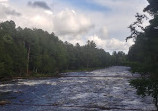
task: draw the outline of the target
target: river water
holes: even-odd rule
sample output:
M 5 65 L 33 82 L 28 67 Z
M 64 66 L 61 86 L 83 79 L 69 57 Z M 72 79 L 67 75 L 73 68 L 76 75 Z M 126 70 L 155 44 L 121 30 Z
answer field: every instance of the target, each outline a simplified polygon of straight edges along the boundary
M 57 78 L 34 79 L 34 80 L 21 79 L 15 80 L 10 83 L 6 84 L 0 84 L 0 100 L 8 100 L 12 103 L 0 107 L 0 111 L 134 111 L 132 110 L 139 111 L 150 111 L 155 109 L 151 97 L 147 97 L 143 98 L 137 95 L 135 89 L 129 85 L 129 80 L 134 77 L 132 75 L 129 71 L 129 67 L 117 66 L 107 68 L 90 72 L 78 72 L 62 73 L 63 77 Z

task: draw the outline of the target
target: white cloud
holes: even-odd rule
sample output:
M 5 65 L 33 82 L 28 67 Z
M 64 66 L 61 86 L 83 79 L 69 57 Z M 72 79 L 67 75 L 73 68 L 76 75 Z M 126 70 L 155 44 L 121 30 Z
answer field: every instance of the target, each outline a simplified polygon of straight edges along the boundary
M 62 11 L 55 16 L 54 17 L 53 21 L 54 23 L 54 30 L 56 34 L 64 36 L 62 35 L 76 35 L 88 32 L 89 29 L 93 26 L 90 19 L 89 19 L 85 16 L 81 14 L 76 13 L 74 10 L 70 10 L 66 9 L 67 10 Z
M 108 31 L 108 36 L 111 38 L 116 38 L 122 40 L 130 34 L 128 27 L 131 23 L 135 21 L 135 19 L 134 15 L 138 12 L 142 13 L 144 8 L 148 4 L 146 0 L 92 0 L 92 2 L 97 3 L 97 4 L 107 8 L 108 10 L 105 12 L 99 12 L 91 13 L 89 12 L 88 16 L 90 16 L 92 18 L 92 22 L 98 25 L 97 26 L 97 27 L 101 27 L 106 26 L 106 27 Z M 84 13 L 88 13 L 88 12 L 84 12 Z M 98 32 L 97 34 L 99 35 Z
M 133 40 L 132 39 L 127 41 L 127 43 L 124 39 L 124 41 L 121 41 L 115 38 L 104 39 L 104 40 L 99 37 L 100 36 L 95 35 L 87 37 L 88 40 L 93 40 L 99 48 L 102 48 L 106 51 L 112 52 L 113 51 L 124 51 L 126 54 L 128 51 L 130 46 L 134 44 Z
M 101 39 L 107 39 L 108 37 L 108 30 L 106 26 L 103 26 L 100 30 L 99 32 Z
M 9 0 L 0 0 L 0 2 L 7 2 Z
M 2 21 L 8 18 L 9 17 L 16 16 L 20 16 L 21 14 L 15 10 L 15 9 L 10 6 L 9 5 L 7 2 L 7 1 L 4 3 L 0 3 L 0 13 L 1 17 L 0 15 L 0 21 Z
M 44 10 L 40 9 L 33 9 L 33 10 L 30 8 L 23 8 L 25 9 L 21 10 L 22 15 L 19 17 L 14 16 L 6 18 L 8 19 L 6 20 L 12 20 L 10 19 L 14 20 L 17 26 L 21 26 L 23 28 L 27 27 L 30 28 L 39 28 L 47 31 L 51 33 L 53 30 L 53 15 L 49 13 Z
M 4 5 L 0 4 L 0 16 L 1 14 L 0 19 L 5 19 L 7 17 L 6 13 L 5 13 L 7 9 Z
M 51 11 L 40 9 L 34 9 L 30 7 L 26 6 L 23 6 L 23 8 L 17 6 L 11 5 L 9 1 L 7 3 L 7 1 L 3 3 L 0 3 L 0 21 L 12 20 L 15 21 L 15 22 L 17 26 L 21 26 L 23 28 L 27 27 L 30 28 L 40 28 L 49 32 L 52 32 L 53 30 L 53 13 Z

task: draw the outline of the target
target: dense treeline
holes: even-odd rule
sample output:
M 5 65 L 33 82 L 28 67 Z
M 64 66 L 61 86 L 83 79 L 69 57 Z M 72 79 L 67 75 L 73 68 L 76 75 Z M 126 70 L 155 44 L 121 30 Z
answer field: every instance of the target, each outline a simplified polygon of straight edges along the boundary
M 5 22 L 0 23 L 0 77 L 13 76 L 29 76 L 34 73 L 41 73 L 46 74 L 50 73 L 52 74 L 63 71 L 68 70 L 73 70 L 85 68 L 90 68 L 105 67 L 113 65 L 121 65 L 125 62 L 126 58 L 126 55 L 122 52 L 115 52 L 111 55 L 107 52 L 106 52 L 102 49 L 100 49 L 96 48 L 96 44 L 92 41 L 87 41 L 87 45 L 81 46 L 77 43 L 75 46 L 67 42 L 63 42 L 57 38 L 54 33 L 49 34 L 48 32 L 44 31 L 41 29 L 33 29 L 25 28 L 23 29 L 19 27 L 17 29 L 14 21 L 7 21 Z
M 136 14 L 137 21 L 130 25 L 131 33 L 132 33 L 130 37 L 134 37 L 135 41 L 135 44 L 129 49 L 128 58 L 129 60 L 133 62 L 133 63 L 132 67 L 134 71 L 139 72 L 143 74 L 149 74 L 157 78 L 158 76 L 158 12 L 158 2 L 154 0 L 148 0 L 149 4 L 144 10 L 145 11 L 149 12 L 153 17 L 153 19 L 149 21 L 150 23 L 150 25 L 144 28 L 143 29 L 142 23 L 144 18 L 146 18 L 145 15 Z M 138 28 L 139 28 L 143 31 L 140 32 Z
M 147 95 L 151 95 L 153 97 L 153 101 L 158 111 L 158 2 L 155 0 L 148 0 L 149 4 L 144 10 L 144 11 L 149 13 L 149 14 L 154 18 L 149 21 L 150 25 L 144 28 L 142 24 L 144 19 L 147 18 L 145 17 L 147 16 L 138 14 L 136 15 L 137 21 L 130 25 L 131 32 L 131 36 L 126 39 L 133 38 L 135 39 L 135 43 L 130 49 L 128 54 L 128 58 L 131 63 L 132 71 L 141 73 L 143 77 L 143 78 L 133 80 L 130 82 L 132 86 L 134 86 L 137 90 L 137 94 L 142 95 L 143 97 Z M 140 30 L 141 28 L 141 32 Z

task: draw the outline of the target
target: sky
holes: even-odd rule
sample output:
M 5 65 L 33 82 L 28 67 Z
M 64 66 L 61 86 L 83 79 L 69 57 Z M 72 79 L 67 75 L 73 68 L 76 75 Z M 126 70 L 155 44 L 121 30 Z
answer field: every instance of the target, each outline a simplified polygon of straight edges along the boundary
M 134 43 L 132 39 L 127 42 L 125 40 L 130 34 L 128 27 L 131 23 L 135 21 L 135 17 L 134 17 L 137 12 L 142 13 L 143 8 L 147 6 L 148 4 L 146 0 L 0 0 L 0 22 L 8 20 L 12 20 L 16 22 L 17 28 L 19 26 L 23 28 L 27 27 L 32 28 L 40 28 L 50 33 L 54 32 L 58 36 L 60 40 L 69 42 L 73 44 L 79 43 L 80 45 L 84 45 L 89 40 L 93 40 L 96 44 L 98 48 L 102 48 L 106 51 L 110 53 L 114 51 L 124 51 L 126 54 L 128 51 L 130 46 Z

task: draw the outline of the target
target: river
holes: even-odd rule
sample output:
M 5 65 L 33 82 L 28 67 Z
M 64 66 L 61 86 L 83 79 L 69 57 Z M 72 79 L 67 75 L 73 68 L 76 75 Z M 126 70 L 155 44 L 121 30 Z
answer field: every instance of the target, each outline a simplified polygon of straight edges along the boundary
M 147 97 L 143 98 L 136 94 L 136 89 L 129 85 L 129 80 L 133 78 L 133 75 L 129 71 L 130 67 L 118 66 L 114 66 L 108 68 L 97 70 L 90 72 L 77 72 L 63 73 L 62 76 L 64 76 L 59 78 L 27 79 L 18 79 L 11 82 L 7 84 L 0 84 L 0 100 L 9 100 L 11 103 L 0 107 L 0 111 L 134 111 L 132 110 L 139 111 L 150 111 L 155 109 L 153 102 L 151 97 Z M 136 76 L 138 75 L 134 75 L 134 77 Z

